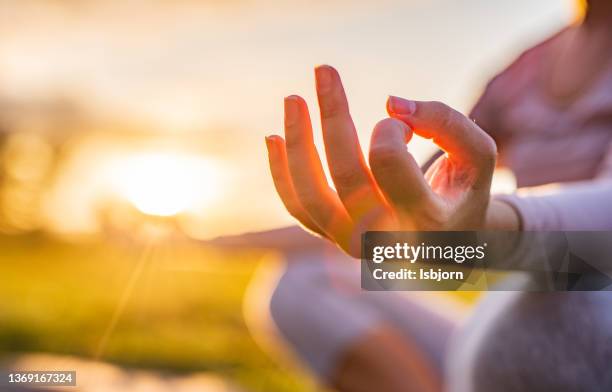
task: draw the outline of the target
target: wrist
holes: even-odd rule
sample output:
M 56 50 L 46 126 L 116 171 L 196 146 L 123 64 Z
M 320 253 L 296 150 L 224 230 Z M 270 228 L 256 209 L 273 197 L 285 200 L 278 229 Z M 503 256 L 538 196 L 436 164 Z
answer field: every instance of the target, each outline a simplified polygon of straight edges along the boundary
M 490 230 L 496 230 L 517 231 L 521 230 L 521 219 L 516 209 L 509 204 L 505 202 L 492 198 L 489 203 L 487 210 L 485 221 L 485 229 Z

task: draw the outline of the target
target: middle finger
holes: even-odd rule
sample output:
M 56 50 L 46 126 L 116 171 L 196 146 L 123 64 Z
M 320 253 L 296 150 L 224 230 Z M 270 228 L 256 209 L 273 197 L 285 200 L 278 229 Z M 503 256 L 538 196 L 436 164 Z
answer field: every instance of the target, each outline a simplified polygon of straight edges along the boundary
M 388 212 L 388 208 L 384 199 L 377 187 L 370 171 L 365 162 L 359 143 L 355 127 L 351 118 L 345 93 L 338 72 L 330 66 L 324 65 L 316 68 L 315 72 L 318 98 L 319 102 L 322 128 L 327 158 L 331 176 L 341 200 L 355 222 L 375 227 Z

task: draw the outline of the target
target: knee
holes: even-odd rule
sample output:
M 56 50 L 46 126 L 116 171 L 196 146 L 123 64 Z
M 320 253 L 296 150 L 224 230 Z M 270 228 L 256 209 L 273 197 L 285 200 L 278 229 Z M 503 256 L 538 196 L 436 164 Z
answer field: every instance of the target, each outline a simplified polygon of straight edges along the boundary
M 327 378 L 335 367 L 339 354 L 345 351 L 346 347 L 371 326 L 373 319 L 368 311 L 357 303 L 333 289 L 329 275 L 338 271 L 329 271 L 323 263 L 317 264 L 304 263 L 304 265 L 289 265 L 287 271 L 283 274 L 270 298 L 270 315 L 280 335 L 303 362 L 320 377 Z
M 554 292 L 552 293 L 525 293 L 497 319 L 485 336 L 474 359 L 474 381 L 480 390 L 525 390 L 610 390 L 612 386 L 612 379 L 609 375 L 609 365 L 612 354 L 609 343 L 612 338 L 612 318 L 607 310 L 612 304 L 612 296 L 607 292 Z M 509 379 L 507 369 L 513 368 L 515 377 Z M 500 385 L 504 385 L 506 389 L 500 389 Z
M 289 339 L 304 327 L 304 323 L 299 320 L 303 318 L 308 317 L 307 313 L 309 308 L 307 301 L 313 301 L 317 290 L 315 280 L 320 279 L 319 273 L 310 268 L 306 265 L 291 265 L 284 271 L 272 293 L 269 304 L 270 316 L 280 332 Z

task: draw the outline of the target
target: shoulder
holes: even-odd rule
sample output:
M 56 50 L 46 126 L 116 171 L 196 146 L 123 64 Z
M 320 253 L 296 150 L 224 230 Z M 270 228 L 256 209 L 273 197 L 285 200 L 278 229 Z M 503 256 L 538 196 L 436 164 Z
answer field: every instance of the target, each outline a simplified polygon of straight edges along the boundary
M 501 110 L 509 105 L 529 87 L 542 70 L 542 64 L 547 61 L 550 56 L 551 49 L 564 35 L 572 27 L 567 27 L 523 52 L 509 64 L 507 65 L 486 84 L 483 92 L 472 110 L 470 117 L 482 124 L 486 127 L 495 128 L 492 117 L 498 117 Z
M 542 65 L 550 59 L 552 49 L 567 33 L 571 27 L 566 27 L 532 47 L 523 52 L 494 77 L 491 80 L 487 85 L 485 91 L 499 89 L 503 90 L 505 95 L 507 96 L 519 91 L 537 75 L 541 72 Z

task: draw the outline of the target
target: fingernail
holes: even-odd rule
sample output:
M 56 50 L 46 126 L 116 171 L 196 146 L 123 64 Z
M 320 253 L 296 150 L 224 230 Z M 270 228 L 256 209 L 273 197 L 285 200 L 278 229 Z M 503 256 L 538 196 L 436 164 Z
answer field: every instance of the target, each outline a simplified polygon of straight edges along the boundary
M 284 102 L 284 116 L 285 126 L 289 126 L 293 125 L 297 122 L 298 116 L 298 110 L 299 110 L 298 106 L 297 97 L 292 95 L 292 96 L 285 97 Z
M 273 141 L 271 136 L 265 136 L 265 140 L 266 146 L 269 152 L 272 147 L 272 145 Z
M 416 104 L 414 101 L 408 100 L 394 96 L 390 96 L 388 101 L 389 109 L 392 113 L 398 114 L 407 115 L 413 114 L 416 110 Z
M 315 68 L 315 72 L 316 86 L 319 93 L 326 93 L 331 89 L 333 77 L 333 72 L 331 67 L 326 65 L 322 65 Z

